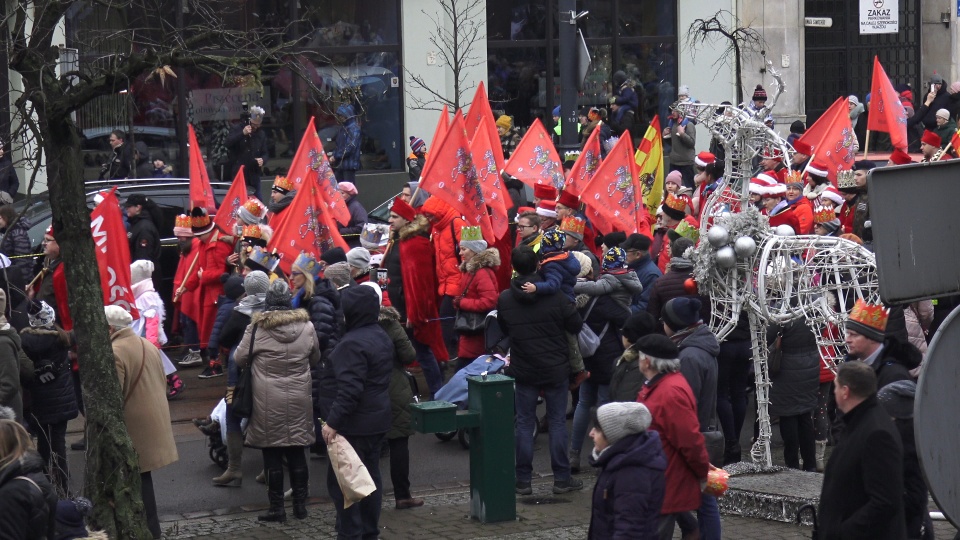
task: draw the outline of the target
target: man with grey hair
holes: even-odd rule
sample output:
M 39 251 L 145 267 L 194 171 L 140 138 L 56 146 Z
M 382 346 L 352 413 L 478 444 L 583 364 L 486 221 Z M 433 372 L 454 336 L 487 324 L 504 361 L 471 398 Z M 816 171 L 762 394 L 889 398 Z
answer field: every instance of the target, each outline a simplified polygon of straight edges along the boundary
M 659 334 L 651 334 L 641 338 L 631 347 L 638 352 L 639 370 L 647 380 L 639 393 L 637 401 L 647 406 L 653 418 L 650 428 L 660 434 L 668 464 L 666 472 L 666 488 L 658 533 L 661 540 L 671 539 L 679 515 L 698 509 L 701 504 L 701 492 L 706 480 L 710 465 L 697 413 L 697 402 L 690 387 L 680 370 L 679 350 L 671 339 Z M 719 537 L 720 531 L 708 531 L 711 535 L 715 534 Z
M 251 106 L 249 110 L 249 117 L 247 121 L 234 126 L 224 143 L 230 154 L 230 172 L 226 180 L 233 180 L 242 165 L 248 195 L 254 195 L 258 200 L 263 200 L 261 193 L 261 174 L 268 158 L 268 150 L 266 134 L 260 127 L 264 119 L 265 110 L 258 106 Z

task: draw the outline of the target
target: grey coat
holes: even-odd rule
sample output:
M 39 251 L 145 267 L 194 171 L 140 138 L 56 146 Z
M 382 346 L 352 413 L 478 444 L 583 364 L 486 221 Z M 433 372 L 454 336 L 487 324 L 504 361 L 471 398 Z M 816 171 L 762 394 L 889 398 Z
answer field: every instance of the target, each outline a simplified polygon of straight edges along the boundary
M 769 413 L 776 416 L 789 416 L 803 414 L 814 410 L 817 404 L 820 358 L 814 334 L 803 321 L 797 321 L 782 328 L 781 346 L 783 353 L 779 371 L 771 376 L 770 400 Z M 781 328 L 772 325 L 768 330 L 768 342 L 772 344 Z
M 302 309 L 267 311 L 255 314 L 235 352 L 235 361 L 242 370 L 252 365 L 253 409 L 246 433 L 246 443 L 256 448 L 312 445 L 315 441 L 311 387 L 310 367 L 320 361 L 319 343 L 313 326 L 306 311 Z M 257 330 L 252 349 L 250 345 L 251 335 L 255 325 Z
M 635 271 L 629 270 L 624 272 L 601 274 L 596 281 L 578 281 L 574 288 L 575 294 L 585 294 L 589 296 L 601 296 L 609 294 L 619 305 L 629 309 L 635 295 L 639 295 L 643 289 L 642 285 Z

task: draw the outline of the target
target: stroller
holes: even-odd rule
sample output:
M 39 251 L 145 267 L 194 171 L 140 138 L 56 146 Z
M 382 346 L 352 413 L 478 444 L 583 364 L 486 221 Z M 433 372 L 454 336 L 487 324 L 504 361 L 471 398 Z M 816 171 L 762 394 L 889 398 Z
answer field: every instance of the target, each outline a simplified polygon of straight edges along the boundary
M 193 422 L 198 429 L 207 436 L 208 440 L 207 445 L 209 458 L 222 469 L 226 470 L 228 464 L 227 447 L 225 443 L 226 435 L 226 404 L 225 399 L 221 399 L 210 414 L 209 418 L 209 422 L 199 419 L 194 419 Z M 248 419 L 244 418 L 241 422 L 241 430 L 245 431 L 247 425 Z

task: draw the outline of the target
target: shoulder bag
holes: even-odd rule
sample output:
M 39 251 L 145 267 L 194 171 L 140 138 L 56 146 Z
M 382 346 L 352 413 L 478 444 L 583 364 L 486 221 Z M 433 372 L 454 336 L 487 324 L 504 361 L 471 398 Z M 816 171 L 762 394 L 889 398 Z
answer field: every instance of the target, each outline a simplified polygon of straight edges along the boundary
M 592 357 L 598 349 L 602 339 L 609 327 L 609 322 L 605 324 L 599 336 L 590 328 L 586 321 L 599 298 L 594 297 L 587 311 L 583 317 L 583 325 L 578 337 L 578 344 L 582 357 L 587 358 Z
M 458 309 L 455 316 L 454 329 L 457 333 L 467 335 L 473 335 L 483 332 L 486 313 L 467 311 Z M 465 297 L 476 274 L 472 274 L 460 296 L 461 301 Z
M 234 414 L 241 418 L 248 418 L 252 415 L 253 401 L 252 368 L 254 359 L 253 354 L 257 324 L 254 323 L 251 333 L 248 354 L 249 363 L 247 367 L 241 370 L 233 394 L 231 409 Z

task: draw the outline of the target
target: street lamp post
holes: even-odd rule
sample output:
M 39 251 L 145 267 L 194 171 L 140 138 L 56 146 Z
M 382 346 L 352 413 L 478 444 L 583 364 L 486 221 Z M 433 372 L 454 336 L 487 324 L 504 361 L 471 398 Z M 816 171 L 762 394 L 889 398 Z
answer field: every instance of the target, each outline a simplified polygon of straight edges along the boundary
M 576 0 L 559 0 L 559 62 L 561 135 L 559 151 L 562 157 L 566 151 L 579 149 L 577 125 L 578 120 L 577 107 L 578 91 L 579 87 L 577 63 L 577 20 L 587 14 L 576 12 Z

